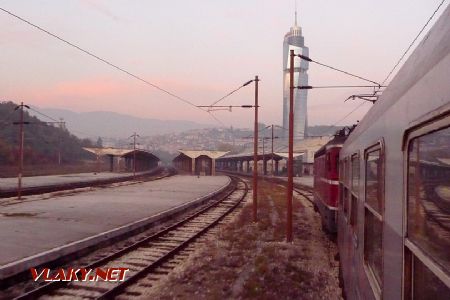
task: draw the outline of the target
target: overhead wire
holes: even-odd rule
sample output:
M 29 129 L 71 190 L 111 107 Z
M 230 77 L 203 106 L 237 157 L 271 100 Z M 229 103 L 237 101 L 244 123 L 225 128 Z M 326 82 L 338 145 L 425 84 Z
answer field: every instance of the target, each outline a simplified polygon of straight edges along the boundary
M 215 106 L 217 104 L 233 94 L 249 84 L 255 80 L 250 80 L 236 88 L 217 100 L 211 104 L 210 104 L 208 109 L 205 109 L 205 111 L 209 113 L 211 116 L 213 118 L 218 122 L 222 124 L 222 126 L 227 127 L 227 125 L 222 121 L 215 116 L 214 115 L 212 112 L 211 108 Z M 231 110 L 231 105 L 230 107 L 230 112 Z
M 242 85 L 228 93 L 224 96 L 219 99 L 211 104 L 210 106 L 213 106 L 222 101 L 233 94 L 238 91 L 245 86 L 243 85 Z
M 356 107 L 348 113 L 343 117 L 337 121 L 335 122 L 331 125 L 328 126 L 330 126 L 330 130 L 326 132 L 329 132 L 334 129 L 333 127 L 337 126 L 337 125 L 348 117 L 353 113 L 363 106 L 364 104 L 368 103 L 367 101 L 363 101 Z
M 83 48 L 45 29 L 40 26 L 33 23 L 17 15 L 10 11 L 0 7 L 0 10 L 25 23 L 66 44 L 102 62 L 119 71 L 160 91 L 191 106 L 201 110 L 206 111 L 204 109 L 198 108 L 195 104 L 188 100 L 175 94 L 174 93 L 155 84 L 127 70 L 95 54 L 90 51 Z
M 363 102 L 362 102 L 356 107 L 351 111 L 343 117 L 337 121 L 332 125 L 331 126 L 333 127 L 337 125 L 348 117 L 354 112 L 364 105 L 364 104 L 368 103 L 365 101 Z
M 382 85 L 383 86 L 390 77 L 412 47 L 431 21 L 446 0 L 442 0 L 423 26 L 404 52 L 391 70 L 385 78 L 380 85 L 380 89 Z M 368 102 L 364 101 L 347 114 L 332 125 L 330 126 L 335 126 L 344 120 L 361 107 L 366 103 Z M 374 96 L 375 95 L 379 90 L 374 92 Z
M 395 70 L 406 55 L 412 47 L 422 33 L 436 14 L 440 8 L 446 0 L 442 0 L 435 10 L 429 18 L 416 36 L 401 56 L 400 58 L 386 77 L 383 81 L 381 85 L 384 85 L 385 83 Z
M 378 86 L 382 85 L 384 84 L 378 84 L 380 83 L 374 81 L 355 74 L 339 69 L 331 66 L 314 60 L 306 56 L 297 54 L 299 57 L 310 62 L 326 67 L 338 72 L 343 73 L 352 77 L 354 77 L 365 81 L 370 82 Z
M 223 126 L 226 127 L 227 127 L 227 125 L 213 114 L 211 111 L 206 111 L 210 116 Z
M 38 111 L 39 110 L 34 109 L 31 107 L 28 109 L 40 115 L 52 120 L 53 121 L 57 122 L 61 122 L 62 124 L 62 122 L 52 117 L 48 116 L 48 115 Z
M 64 123 L 50 116 L 35 109 L 31 107 L 28 109 L 40 115 L 52 120 L 53 122 L 47 122 L 43 121 L 37 122 L 28 122 L 27 124 L 43 125 L 47 125 L 50 123 Z M 17 111 L 13 110 L 7 117 L 5 121 L 1 121 L 0 124 L 4 125 L 3 128 L 10 125 L 14 125 L 14 123 L 10 122 L 8 122 L 13 114 Z M 73 132 L 78 133 L 82 135 L 89 136 L 93 137 L 95 135 L 82 132 L 75 130 L 71 129 L 70 131 Z
M 372 86 L 364 85 L 339 85 L 321 86 L 311 86 L 307 85 L 309 86 L 297 86 L 293 88 L 302 89 L 323 89 L 334 88 L 332 89 L 339 88 L 379 88 L 378 84 L 377 86 L 370 85 Z

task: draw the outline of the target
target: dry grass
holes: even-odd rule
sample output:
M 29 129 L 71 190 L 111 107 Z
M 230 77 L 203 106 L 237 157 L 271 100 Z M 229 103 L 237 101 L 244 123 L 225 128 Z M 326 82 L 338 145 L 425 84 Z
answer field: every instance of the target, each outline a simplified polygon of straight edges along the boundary
M 156 287 L 148 291 L 144 298 L 161 299 L 317 299 L 341 299 L 341 293 L 337 278 L 337 263 L 332 259 L 337 249 L 321 231 L 319 219 L 308 202 L 300 199 L 294 200 L 294 231 L 295 239 L 293 243 L 285 243 L 286 189 L 268 182 L 261 182 L 259 192 L 258 223 L 252 223 L 252 209 L 249 201 L 234 221 L 221 227 L 218 234 L 210 239 L 204 246 L 191 256 L 183 266 L 179 267 Z

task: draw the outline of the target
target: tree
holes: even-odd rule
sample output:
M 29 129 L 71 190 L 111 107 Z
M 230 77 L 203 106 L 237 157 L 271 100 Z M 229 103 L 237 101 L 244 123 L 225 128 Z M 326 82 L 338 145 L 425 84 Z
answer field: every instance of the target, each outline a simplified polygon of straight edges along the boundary
M 96 144 L 96 147 L 101 148 L 103 147 L 103 142 L 101 138 L 102 137 L 98 137 Z
M 60 153 L 64 163 L 72 163 L 91 158 L 91 154 L 81 148 L 84 147 L 91 147 L 95 144 L 86 139 L 82 141 L 73 135 L 65 128 L 56 127 L 43 122 L 36 117 L 30 115 L 28 111 L 24 111 L 24 121 L 30 123 L 25 128 L 25 164 L 48 163 L 56 163 Z M 17 148 L 19 144 L 18 135 L 19 128 L 12 123 L 19 121 L 19 112 L 15 109 L 17 104 L 10 102 L 0 102 L 0 119 L 3 123 L 0 126 L 0 165 L 11 165 L 15 163 L 17 159 Z

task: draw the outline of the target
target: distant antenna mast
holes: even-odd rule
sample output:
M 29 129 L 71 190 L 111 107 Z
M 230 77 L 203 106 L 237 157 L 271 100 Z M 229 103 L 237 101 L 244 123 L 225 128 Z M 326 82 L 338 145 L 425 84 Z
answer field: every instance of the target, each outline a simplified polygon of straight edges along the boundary
M 297 0 L 295 0 L 295 26 L 297 26 Z

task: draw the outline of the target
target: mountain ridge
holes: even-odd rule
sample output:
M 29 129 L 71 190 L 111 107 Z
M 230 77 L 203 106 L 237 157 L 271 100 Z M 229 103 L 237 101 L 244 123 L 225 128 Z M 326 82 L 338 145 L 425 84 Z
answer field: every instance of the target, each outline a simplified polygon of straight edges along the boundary
M 77 136 L 84 138 L 106 137 L 111 138 L 122 138 L 131 135 L 134 131 L 143 136 L 151 136 L 160 134 L 177 133 L 192 129 L 199 129 L 216 127 L 210 124 L 205 124 L 184 120 L 165 120 L 159 119 L 138 117 L 121 113 L 106 111 L 76 112 L 67 109 L 49 108 L 44 108 L 36 107 L 36 110 L 53 118 L 57 119 L 62 118 L 66 123 L 66 127 Z M 42 115 L 34 114 L 41 119 L 43 119 Z

